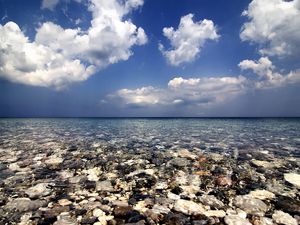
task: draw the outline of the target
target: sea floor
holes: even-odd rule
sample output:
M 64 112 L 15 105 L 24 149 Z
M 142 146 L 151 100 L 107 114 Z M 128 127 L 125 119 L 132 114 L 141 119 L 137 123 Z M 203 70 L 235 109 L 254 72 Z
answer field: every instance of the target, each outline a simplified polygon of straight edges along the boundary
M 296 144 L 290 144 L 283 147 L 283 143 L 290 143 L 287 137 L 275 143 L 270 135 L 262 142 L 252 145 L 240 144 L 235 149 L 227 143 L 232 143 L 232 139 L 219 139 L 217 134 L 205 136 L 209 139 L 190 134 L 191 140 L 184 136 L 178 136 L 178 140 L 167 141 L 168 136 L 156 136 L 150 130 L 148 134 L 140 128 L 129 137 L 119 135 L 109 137 L 101 131 L 84 135 L 71 135 L 77 131 L 64 127 L 62 134 L 56 129 L 42 128 L 41 124 L 34 126 L 24 124 L 12 129 L 10 123 L 3 122 L 0 141 L 0 224 L 40 225 L 45 224 L 63 225 L 92 224 L 96 225 L 115 224 L 168 224 L 181 225 L 187 224 L 267 225 L 276 224 L 297 225 L 300 221 L 300 160 L 296 137 L 292 137 Z M 139 136 L 139 131 L 145 135 Z

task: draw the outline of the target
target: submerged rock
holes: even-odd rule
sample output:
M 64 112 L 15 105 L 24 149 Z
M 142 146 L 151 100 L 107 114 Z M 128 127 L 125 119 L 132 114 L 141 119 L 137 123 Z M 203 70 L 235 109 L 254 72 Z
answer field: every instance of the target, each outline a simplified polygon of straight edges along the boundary
M 273 213 L 272 217 L 275 222 L 279 224 L 290 225 L 296 225 L 298 224 L 297 220 L 287 213 L 282 212 L 282 211 L 277 210 Z
M 252 225 L 247 219 L 239 217 L 238 215 L 230 215 L 226 216 L 224 220 L 227 225 Z
M 78 221 L 77 223 L 76 219 L 72 218 L 69 214 L 70 213 L 62 213 L 62 214 L 58 216 L 57 221 L 52 225 L 78 225 Z
M 184 158 L 174 158 L 176 159 L 172 159 L 169 163 L 174 166 L 180 168 L 185 167 L 190 164 L 189 160 L 188 160 Z
M 274 168 L 275 164 L 274 166 L 274 163 L 267 161 L 257 160 L 253 160 L 251 161 L 252 163 L 253 164 L 258 167 L 262 167 L 266 169 L 269 169 Z
M 72 202 L 67 199 L 60 199 L 59 201 L 58 199 L 58 204 L 62 206 L 67 206 L 72 204 Z
M 121 218 L 131 215 L 133 212 L 133 207 L 131 206 L 118 206 L 116 207 L 115 207 L 114 211 L 114 215 L 117 217 L 121 217 Z
M 186 149 L 182 149 L 184 150 L 181 150 L 178 152 L 178 156 L 184 158 L 192 159 L 193 160 L 197 158 L 197 155 L 194 154 Z
M 272 193 L 272 192 L 265 190 L 254 190 L 256 191 L 251 191 L 249 195 L 253 197 L 254 198 L 256 198 L 262 200 L 271 199 L 275 198 L 275 194 Z
M 107 180 L 106 181 L 102 181 L 96 182 L 96 189 L 97 191 L 106 192 L 114 192 L 115 190 L 112 185 L 111 182 L 112 181 Z
M 175 211 L 183 213 L 189 215 L 196 215 L 203 214 L 205 210 L 202 205 L 196 203 L 192 201 L 180 199 L 175 202 L 174 209 Z
M 221 176 L 216 179 L 216 184 L 220 186 L 230 186 L 232 185 L 232 181 L 230 177 L 225 176 Z
M 252 198 L 251 196 L 245 195 L 243 196 L 239 196 L 235 197 L 234 201 L 234 205 L 238 207 L 248 213 L 248 214 L 260 216 L 264 216 L 265 213 L 268 209 L 267 205 L 262 201 L 258 199 Z
M 49 184 L 47 183 L 40 183 L 26 190 L 25 192 L 29 197 L 30 198 L 36 198 L 46 196 L 50 194 L 51 193 L 51 189 L 49 188 Z
M 300 189 L 300 175 L 295 173 L 287 173 L 285 174 L 284 175 L 284 179 L 288 182 L 292 184 L 296 187 Z
M 218 217 L 222 218 L 226 216 L 226 213 L 222 210 L 209 210 L 202 213 L 204 214 L 204 215 L 208 217 Z
M 276 199 L 275 206 L 278 208 L 284 210 L 284 211 L 292 214 L 296 214 L 300 215 L 300 201 L 296 199 L 290 197 L 284 196 L 280 196 Z
M 199 197 L 199 199 L 202 204 L 210 206 L 210 207 L 220 209 L 224 207 L 224 203 L 216 198 L 214 195 L 203 195 Z
M 54 155 L 50 157 L 45 161 L 45 163 L 46 165 L 51 166 L 57 166 L 61 164 L 64 160 L 64 159 L 55 155 Z
M 21 212 L 32 211 L 36 210 L 41 207 L 45 205 L 46 203 L 45 201 L 37 200 L 31 200 L 28 198 L 16 198 L 6 204 L 5 207 L 8 210 L 15 210 Z

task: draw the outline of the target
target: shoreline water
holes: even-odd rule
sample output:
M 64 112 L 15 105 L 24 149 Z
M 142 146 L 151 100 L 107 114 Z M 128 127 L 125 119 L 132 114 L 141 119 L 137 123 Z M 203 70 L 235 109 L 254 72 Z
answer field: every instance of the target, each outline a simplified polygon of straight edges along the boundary
M 128 119 L 53 119 L 0 119 L 0 224 L 53 224 L 57 225 L 68 224 L 226 224 L 298 224 L 300 212 L 299 180 L 300 168 L 299 152 L 300 142 L 300 120 L 289 119 L 253 120 L 241 119 L 237 120 L 215 119 L 170 119 L 166 120 Z

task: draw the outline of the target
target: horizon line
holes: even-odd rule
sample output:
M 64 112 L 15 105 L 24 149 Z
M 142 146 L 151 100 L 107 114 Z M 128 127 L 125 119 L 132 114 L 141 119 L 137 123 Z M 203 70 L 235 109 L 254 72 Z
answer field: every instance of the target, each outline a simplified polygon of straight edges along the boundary
M 202 116 L 150 116 L 99 116 L 48 116 L 0 116 L 0 119 L 300 119 L 300 116 Z

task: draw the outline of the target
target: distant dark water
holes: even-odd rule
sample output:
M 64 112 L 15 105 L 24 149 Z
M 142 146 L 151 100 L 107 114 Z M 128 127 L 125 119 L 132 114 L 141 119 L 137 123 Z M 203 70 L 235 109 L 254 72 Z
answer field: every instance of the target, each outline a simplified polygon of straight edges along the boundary
M 260 149 L 279 152 L 294 155 L 299 154 L 300 140 L 300 118 L 229 118 L 218 118 L 214 119 L 204 118 L 74 118 L 18 119 L 6 119 L 4 118 L 0 120 L 0 146 L 5 147 L 27 145 L 43 145 L 48 142 L 59 144 L 67 144 L 79 142 L 84 142 L 88 144 L 107 144 L 111 145 L 135 148 L 149 147 L 155 150 L 161 150 L 168 149 L 173 147 L 196 148 L 207 151 L 231 151 L 235 149 Z

